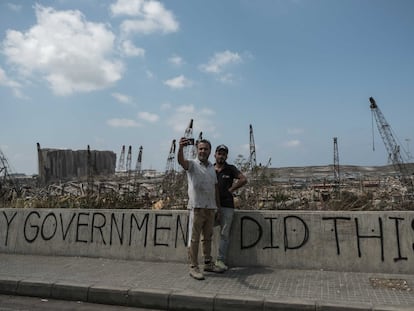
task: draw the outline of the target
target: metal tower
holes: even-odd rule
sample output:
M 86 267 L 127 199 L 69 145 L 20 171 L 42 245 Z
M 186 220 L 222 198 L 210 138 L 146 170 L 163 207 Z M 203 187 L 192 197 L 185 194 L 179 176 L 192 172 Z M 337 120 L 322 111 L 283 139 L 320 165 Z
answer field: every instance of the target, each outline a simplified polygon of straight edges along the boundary
M 141 174 L 142 166 L 142 155 L 143 147 L 141 146 L 140 145 L 139 152 L 137 159 L 135 168 L 136 174 Z
M 198 137 L 192 149 L 192 158 L 196 158 L 197 156 L 197 148 L 198 142 L 202 140 L 203 139 L 202 136 L 202 132 L 200 132 Z
M 250 170 L 254 169 L 257 165 L 256 160 L 256 155 L 254 138 L 252 125 L 250 125 L 250 149 L 249 162 L 249 166 Z
M 200 132 L 195 144 L 197 145 L 197 143 L 203 139 L 203 134 L 204 133 Z
M 185 146 L 183 151 L 184 153 L 184 157 L 188 159 L 195 158 L 196 154 L 195 147 L 195 145 L 187 145 L 189 146 Z M 193 136 L 193 119 L 191 119 L 189 124 L 185 131 L 184 136 L 186 138 L 191 139 L 195 138 Z
M 94 181 L 95 165 L 95 161 L 93 161 L 91 152 L 90 147 L 91 146 L 87 145 L 87 192 L 88 196 L 93 194 Z
M 175 171 L 175 155 L 176 145 L 176 141 L 174 138 L 172 142 L 167 160 L 166 168 L 166 172 L 164 173 L 168 174 L 171 173 Z
M 333 162 L 334 180 L 335 190 L 337 190 L 338 192 L 340 185 L 340 173 L 339 158 L 338 145 L 337 141 L 337 137 L 335 137 L 333 138 L 334 150 L 334 157 Z
M 0 148 L 0 189 L 6 184 L 10 186 L 10 187 L 18 192 L 20 192 L 20 188 L 18 182 L 10 175 L 14 173 L 13 172 L 4 153 L 3 153 Z
M 126 170 L 129 174 L 131 170 L 132 153 L 132 146 L 130 145 L 128 149 L 126 164 Z
M 125 145 L 123 145 L 122 148 L 119 161 L 118 167 L 118 171 L 125 171 Z
M 414 189 L 412 181 L 409 176 L 409 173 L 402 156 L 400 152 L 400 147 L 397 142 L 392 133 L 391 127 L 386 120 L 373 97 L 369 98 L 370 103 L 370 107 L 373 117 L 376 121 L 377 127 L 380 134 L 385 145 L 386 149 L 388 153 L 388 158 L 398 173 L 400 173 L 402 182 L 406 185 L 410 192 L 413 192 Z

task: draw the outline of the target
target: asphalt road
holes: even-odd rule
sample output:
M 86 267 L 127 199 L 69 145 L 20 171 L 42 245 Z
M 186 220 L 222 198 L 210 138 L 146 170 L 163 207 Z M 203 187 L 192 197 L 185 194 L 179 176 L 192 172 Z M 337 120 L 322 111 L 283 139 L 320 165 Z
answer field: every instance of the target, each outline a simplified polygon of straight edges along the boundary
M 97 304 L 75 301 L 71 301 L 48 299 L 44 299 L 33 297 L 20 296 L 0 295 L 0 311 L 57 311 L 55 310 L 64 311 L 74 310 L 77 311 L 152 311 L 157 311 L 159 310 L 127 307 L 116 306 Z

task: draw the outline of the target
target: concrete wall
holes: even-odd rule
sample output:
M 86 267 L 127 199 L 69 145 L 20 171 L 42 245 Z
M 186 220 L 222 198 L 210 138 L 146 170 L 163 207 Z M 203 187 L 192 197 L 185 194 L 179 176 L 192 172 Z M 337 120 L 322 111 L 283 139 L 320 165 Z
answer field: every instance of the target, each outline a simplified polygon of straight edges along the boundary
M 283 268 L 316 269 L 347 271 L 396 273 L 414 273 L 414 212 L 409 211 L 371 212 L 263 211 L 237 211 L 232 232 L 229 259 L 230 266 L 271 266 Z M 0 252 L 13 253 L 75 256 L 104 257 L 126 259 L 186 262 L 187 256 L 186 249 L 188 216 L 186 211 L 59 209 L 7 209 L 0 209 Z M 215 233 L 214 249 L 217 249 L 218 227 Z

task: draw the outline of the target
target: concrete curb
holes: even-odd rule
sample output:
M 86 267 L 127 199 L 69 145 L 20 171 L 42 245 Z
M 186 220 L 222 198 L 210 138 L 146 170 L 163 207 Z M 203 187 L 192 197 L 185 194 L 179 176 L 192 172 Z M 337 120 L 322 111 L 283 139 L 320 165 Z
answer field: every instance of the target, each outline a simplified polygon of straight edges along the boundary
M 51 283 L 44 280 L 18 280 L 7 277 L 0 279 L 0 294 L 30 296 L 44 298 L 48 298 L 106 304 L 123 306 L 147 308 L 166 310 L 180 310 L 225 311 L 237 310 L 286 311 L 367 311 L 405 311 L 412 310 L 412 307 L 389 306 L 374 306 L 370 304 L 355 304 L 335 303 L 312 300 L 290 299 L 283 298 L 279 299 L 231 295 L 202 293 L 190 291 L 173 291 L 158 289 L 148 289 L 85 284 L 62 282 Z
M 46 297 L 51 297 L 51 293 L 52 285 L 50 282 L 43 280 L 23 280 L 18 283 L 18 285 L 16 291 L 17 296 L 18 295 L 25 296 Z
M 8 295 L 16 295 L 19 282 L 18 280 L 10 278 L 4 278 L 0 280 L 0 293 Z
M 173 291 L 169 298 L 169 303 L 168 310 L 194 310 L 207 311 L 211 311 L 215 310 L 214 305 L 215 294 L 200 293 L 189 291 Z
M 165 310 L 169 309 L 169 304 L 170 298 L 172 291 L 160 289 L 130 289 L 128 293 L 129 296 L 128 299 L 129 306 L 133 306 L 145 308 L 151 308 Z
M 58 282 L 54 284 L 53 284 L 52 288 L 51 297 L 57 299 L 69 300 L 76 301 L 87 301 L 88 297 L 88 292 L 89 286 L 85 285 L 73 284 L 65 282 L 63 283 Z
M 264 302 L 264 298 L 258 298 L 241 296 L 217 294 L 214 303 L 214 310 L 221 311 L 225 311 L 230 310 L 228 311 L 247 310 L 252 311 L 259 310 L 263 310 Z
M 264 310 L 269 311 L 315 311 L 316 307 L 316 305 L 315 301 L 310 300 L 294 299 L 283 299 L 283 298 L 275 300 L 274 298 L 270 299 L 266 298 L 264 302 Z

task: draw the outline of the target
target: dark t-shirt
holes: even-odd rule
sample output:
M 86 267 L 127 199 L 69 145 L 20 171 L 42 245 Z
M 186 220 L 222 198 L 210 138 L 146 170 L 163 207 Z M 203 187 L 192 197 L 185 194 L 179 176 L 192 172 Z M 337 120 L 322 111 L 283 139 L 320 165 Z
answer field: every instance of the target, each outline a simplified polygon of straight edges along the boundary
M 234 180 L 240 175 L 240 171 L 233 165 L 229 164 L 226 161 L 223 168 L 220 172 L 216 171 L 218 181 L 218 185 L 220 197 L 221 206 L 225 207 L 234 208 L 234 204 L 233 195 L 228 190 L 232 185 Z

